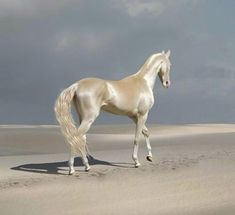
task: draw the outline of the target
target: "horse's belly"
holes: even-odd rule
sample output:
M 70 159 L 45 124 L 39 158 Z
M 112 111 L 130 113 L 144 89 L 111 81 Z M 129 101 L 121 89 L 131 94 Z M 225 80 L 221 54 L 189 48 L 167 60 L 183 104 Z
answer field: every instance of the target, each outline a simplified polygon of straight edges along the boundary
M 111 104 L 109 103 L 110 104 L 105 104 L 100 108 L 103 110 L 110 113 L 118 115 L 124 115 L 131 116 L 136 115 L 138 111 L 137 108 L 133 107 L 135 108 L 124 107 L 120 107 L 116 105 Z

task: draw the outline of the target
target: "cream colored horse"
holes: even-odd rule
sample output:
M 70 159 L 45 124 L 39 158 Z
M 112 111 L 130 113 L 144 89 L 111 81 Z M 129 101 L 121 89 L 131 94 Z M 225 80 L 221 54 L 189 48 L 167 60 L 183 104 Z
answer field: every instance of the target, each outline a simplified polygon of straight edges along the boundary
M 157 76 L 159 76 L 163 86 L 167 88 L 170 86 L 170 60 L 169 62 L 170 50 L 166 53 L 163 52 L 151 55 L 137 73 L 134 74 L 117 81 L 106 80 L 95 78 L 91 78 L 83 79 L 75 83 L 61 92 L 55 103 L 55 111 L 57 119 L 61 127 L 61 130 L 67 140 L 71 146 L 71 152 L 69 162 L 69 174 L 74 174 L 74 158 L 76 153 L 80 153 L 87 172 L 90 168 L 87 157 L 86 138 L 86 134 L 92 124 L 102 110 L 115 114 L 128 116 L 130 118 L 135 122 L 136 126 L 133 155 L 132 157 L 135 163 L 135 167 L 141 166 L 138 160 L 138 144 L 141 133 L 144 135 L 148 151 L 147 160 L 152 161 L 152 156 L 151 147 L 149 139 L 149 133 L 145 123 L 147 119 L 149 110 L 150 110 L 154 103 L 153 89 Z M 80 126 L 77 128 L 73 120 L 71 112 L 71 104 L 73 103 L 78 114 L 80 123 Z

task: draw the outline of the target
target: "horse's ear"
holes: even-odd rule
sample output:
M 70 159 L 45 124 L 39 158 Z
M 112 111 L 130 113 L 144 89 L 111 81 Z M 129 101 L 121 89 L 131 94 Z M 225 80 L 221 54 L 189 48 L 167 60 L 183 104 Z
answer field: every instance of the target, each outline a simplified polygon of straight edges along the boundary
M 171 53 L 171 51 L 169 49 L 166 53 L 166 55 L 169 59 L 169 57 Z
M 165 54 L 165 52 L 166 51 L 162 50 L 162 54 Z

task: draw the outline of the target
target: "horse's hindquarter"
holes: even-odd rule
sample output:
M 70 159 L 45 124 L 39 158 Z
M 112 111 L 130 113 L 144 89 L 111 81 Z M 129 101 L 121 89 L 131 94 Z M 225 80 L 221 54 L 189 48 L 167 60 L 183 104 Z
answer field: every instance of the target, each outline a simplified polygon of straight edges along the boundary
M 78 82 L 78 88 L 76 93 L 80 106 L 84 106 L 83 107 L 79 107 L 82 108 L 88 109 L 91 108 L 99 108 L 101 107 L 106 96 L 106 87 L 105 80 L 96 78 L 85 78 L 87 79 L 83 79 Z
M 107 94 L 106 92 L 106 97 L 103 104 L 102 109 L 108 112 L 114 113 L 114 114 L 134 116 L 138 113 L 145 114 L 152 106 L 154 101 L 152 92 L 147 86 L 144 80 L 141 80 L 134 77 L 130 77 L 119 81 L 107 81 L 106 84 Z

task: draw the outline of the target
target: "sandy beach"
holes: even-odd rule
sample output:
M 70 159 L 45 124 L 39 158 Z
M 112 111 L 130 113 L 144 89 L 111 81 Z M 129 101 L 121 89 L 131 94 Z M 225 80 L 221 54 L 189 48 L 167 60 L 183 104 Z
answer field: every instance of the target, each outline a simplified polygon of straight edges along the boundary
M 90 160 L 91 168 L 90 172 L 85 172 L 79 157 L 75 160 L 76 171 L 75 175 L 69 177 L 67 164 L 68 154 L 68 148 L 57 126 L 50 126 L 4 125 L 0 126 L 0 214 L 6 215 L 11 214 L 22 214 L 27 215 L 48 214 L 128 214 L 189 215 L 231 215 L 235 214 L 235 124 L 188 124 L 184 125 L 149 125 L 151 134 L 150 138 L 153 150 L 153 162 L 149 162 L 145 159 L 147 152 L 143 137 L 140 141 L 139 158 L 142 165 L 136 169 L 131 158 L 133 145 L 134 125 L 99 125 L 93 126 L 88 135 L 88 143 L 91 154 Z

